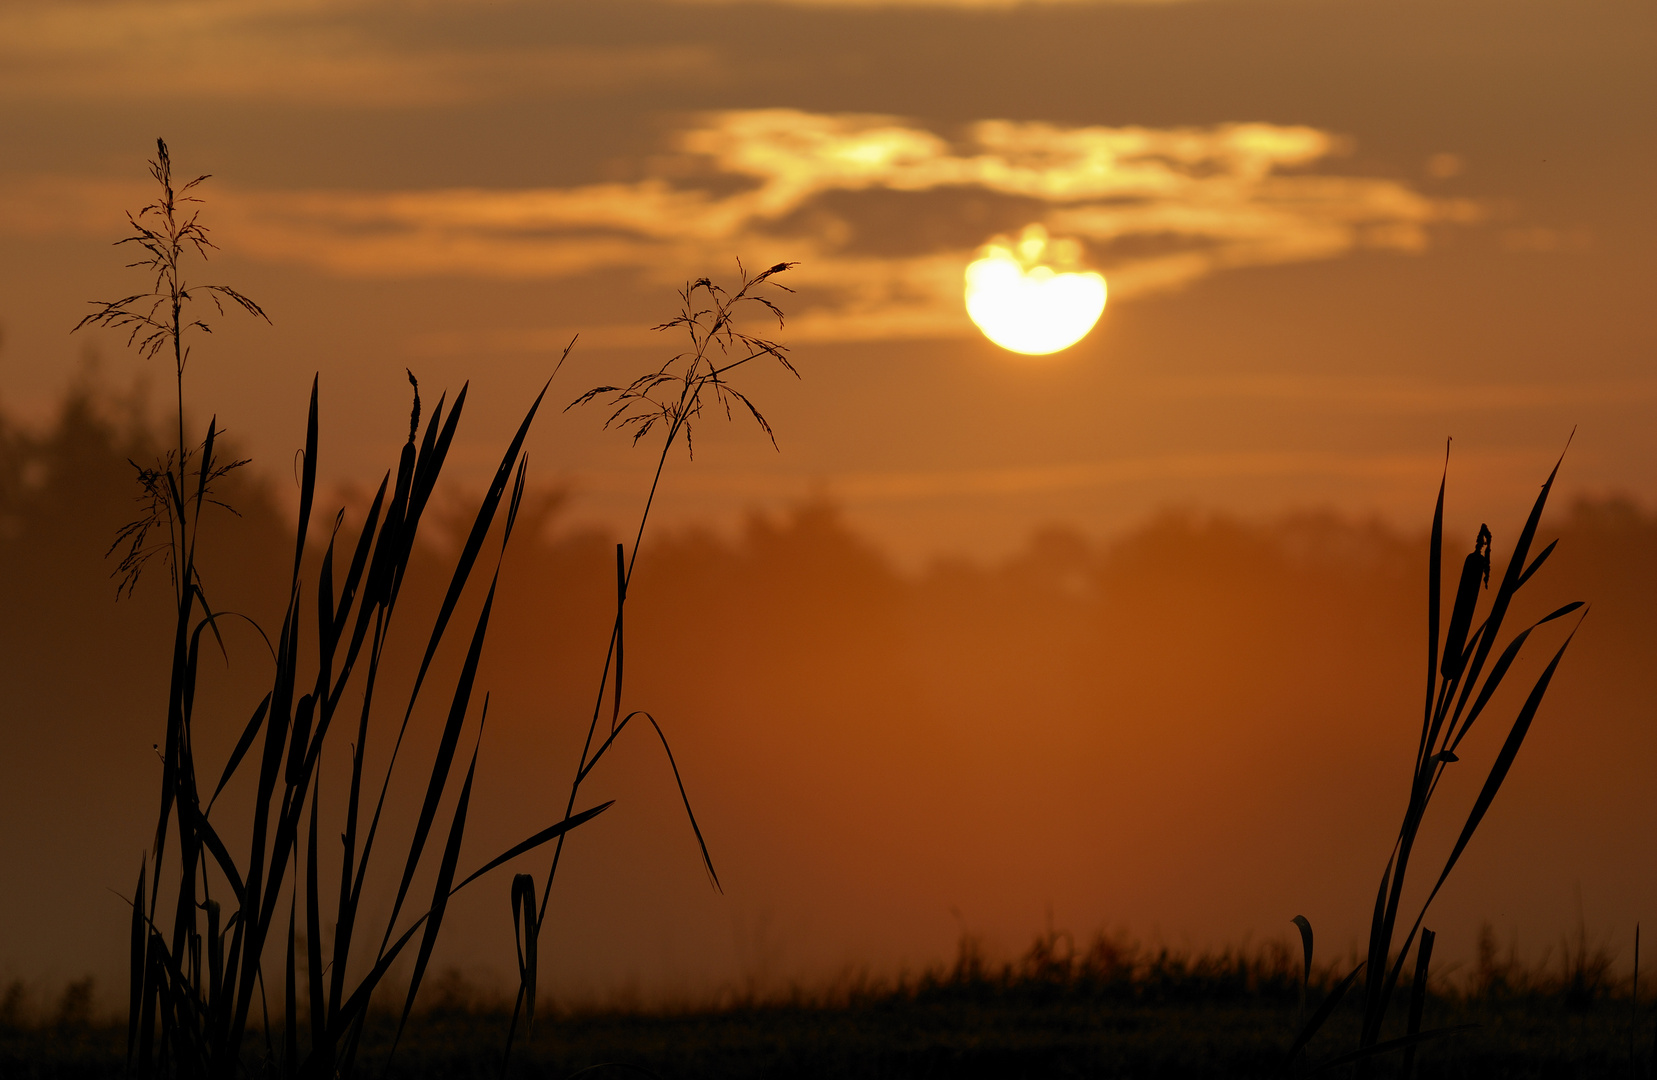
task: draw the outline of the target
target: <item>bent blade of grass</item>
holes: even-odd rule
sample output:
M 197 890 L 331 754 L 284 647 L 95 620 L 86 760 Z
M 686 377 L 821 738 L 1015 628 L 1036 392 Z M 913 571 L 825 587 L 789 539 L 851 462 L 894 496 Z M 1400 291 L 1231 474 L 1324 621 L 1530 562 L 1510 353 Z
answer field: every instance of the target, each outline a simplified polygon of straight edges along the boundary
M 1521 587 L 1535 574 L 1556 548 L 1559 541 L 1555 539 L 1540 553 L 1524 571 L 1519 578 L 1516 587 Z
M 1449 742 L 1448 748 L 1452 753 L 1456 750 L 1499 686 L 1531 633 L 1540 626 L 1571 613 L 1584 605 L 1582 601 L 1573 601 L 1549 614 L 1519 633 L 1504 651 L 1491 671 L 1465 720 L 1455 732 L 1453 740 Z
M 609 800 L 580 813 L 570 816 L 522 841 L 493 859 L 465 878 L 453 891 L 458 891 L 497 867 L 548 842 L 593 819 L 613 805 L 615 800 Z
M 1564 455 L 1564 450 L 1542 486 L 1516 542 L 1487 619 L 1490 630 L 1473 659 L 1465 676 L 1469 683 L 1476 681 L 1491 649 L 1514 596 L 1521 583 L 1522 573 L 1542 515 Z
M 1518 714 L 1477 798 L 1464 827 L 1428 900 L 1429 904 L 1441 887 L 1463 852 L 1506 778 L 1560 662 L 1581 624 L 1580 618 L 1578 625 L 1560 646 L 1538 679 Z

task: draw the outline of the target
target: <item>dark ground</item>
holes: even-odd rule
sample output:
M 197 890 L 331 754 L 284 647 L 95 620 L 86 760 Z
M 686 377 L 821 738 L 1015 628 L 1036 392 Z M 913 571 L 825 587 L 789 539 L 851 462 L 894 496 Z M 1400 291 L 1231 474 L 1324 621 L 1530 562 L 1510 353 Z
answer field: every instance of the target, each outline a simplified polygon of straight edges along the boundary
M 1159 973 L 1154 965 L 1114 981 L 1076 970 L 1055 978 L 1034 974 L 950 974 L 903 987 L 843 992 L 828 1000 L 735 1004 L 677 1011 L 604 1011 L 543 1016 L 513 1054 L 513 1077 L 656 1077 L 666 1080 L 763 1078 L 884 1080 L 888 1078 L 1265 1077 L 1280 1075 L 1299 1006 L 1295 981 L 1255 962 L 1221 970 L 1177 962 Z M 1479 1026 L 1422 1046 L 1416 1066 L 1417 1077 L 1612 1078 L 1651 1077 L 1652 1033 L 1649 1009 L 1634 1027 L 1627 992 L 1559 979 L 1527 986 L 1486 985 L 1427 999 L 1424 1027 Z M 498 1077 L 508 1013 L 443 991 L 440 983 L 430 1005 L 412 1021 L 388 1070 L 384 1058 L 394 1019 L 382 1016 L 368 1031 L 359 1075 L 374 1077 Z M 123 1074 L 125 1030 L 68 1015 L 0 1026 L 0 1075 L 6 1078 L 111 1077 Z M 1358 1012 L 1344 1006 L 1311 1046 L 1313 1066 L 1352 1045 Z M 1400 1058 L 1392 1054 L 1375 1071 L 1380 1078 L 1400 1075 Z M 1402 1009 L 1387 1034 L 1402 1030 Z M 1346 1067 L 1323 1075 L 1351 1075 Z

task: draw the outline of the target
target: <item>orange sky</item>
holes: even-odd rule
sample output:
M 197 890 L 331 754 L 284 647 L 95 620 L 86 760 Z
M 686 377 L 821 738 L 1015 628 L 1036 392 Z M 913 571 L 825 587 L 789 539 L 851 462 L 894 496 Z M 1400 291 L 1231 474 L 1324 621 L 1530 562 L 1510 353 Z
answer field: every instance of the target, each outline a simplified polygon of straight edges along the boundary
M 328 483 L 363 485 L 406 436 L 405 367 L 431 389 L 472 380 L 472 417 L 454 465 L 474 483 L 571 335 L 583 335 L 553 398 L 632 375 L 678 346 L 651 337 L 685 279 L 796 259 L 783 331 L 803 380 L 766 372 L 750 388 L 777 432 L 780 454 L 749 423 L 701 428 L 696 461 L 671 467 L 660 522 L 738 534 L 744 515 L 827 497 L 856 533 L 911 570 L 939 553 L 998 560 L 1053 523 L 1102 542 L 1176 506 L 1264 521 L 1311 507 L 1384 520 L 1410 536 L 1424 527 L 1447 436 L 1455 436 L 1455 525 L 1515 518 L 1574 427 L 1561 496 L 1620 494 L 1657 503 L 1656 226 L 1650 180 L 1657 172 L 1657 21 L 1648 5 L 1614 2 L 1191 0 L 1157 3 L 783 2 L 434 0 L 420 5 L 302 0 L 15 1 L 0 9 L 0 406 L 42 424 L 77 378 L 114 392 L 142 384 L 159 418 L 171 396 L 169 372 L 136 359 L 114 335 L 67 335 L 91 298 L 113 298 L 141 287 L 109 245 L 146 195 L 144 163 L 165 135 L 181 173 L 211 172 L 204 218 L 222 248 L 204 273 L 260 300 L 273 325 L 226 315 L 192 360 L 187 407 L 230 428 L 283 496 L 311 372 L 321 372 Z M 959 276 L 977 246 L 1034 222 L 1079 241 L 1112 290 L 1102 322 L 1079 345 L 1050 357 L 1017 357 L 986 342 L 964 317 Z M 532 475 L 571 488 L 566 523 L 614 532 L 636 515 L 650 462 L 588 410 L 546 415 L 530 446 Z M 1014 928 L 1039 916 L 1034 894 L 993 917 Z M 1073 880 L 1077 930 L 1096 895 Z
M 1252 512 L 1326 504 L 1412 522 L 1446 434 L 1458 438 L 1464 467 L 1516 506 L 1538 462 L 1578 425 L 1575 484 L 1652 497 L 1652 205 L 1652 17 L 1633 4 L 1060 3 L 1027 5 L 713 3 L 322 5 L 295 0 L 223 5 L 181 2 L 8 5 L 0 15 L 5 361 L 0 390 L 14 410 L 41 411 L 93 348 L 104 380 L 125 384 L 143 369 L 111 339 L 66 337 L 86 298 L 120 295 L 131 284 L 105 246 L 140 199 L 155 134 L 171 140 L 181 172 L 212 171 L 207 219 L 224 250 L 211 270 L 268 306 L 274 327 L 223 319 L 191 375 L 193 408 L 218 412 L 267 463 L 291 453 L 306 375 L 355 400 L 386 401 L 382 424 L 339 434 L 354 452 L 395 445 L 403 367 L 440 386 L 468 379 L 500 423 L 579 330 L 568 396 L 657 356 L 647 328 L 669 316 L 684 279 L 799 259 L 787 332 L 807 380 L 762 385 L 760 400 L 782 435 L 779 456 L 747 428 L 706 437 L 704 459 L 668 491 L 671 516 L 709 520 L 827 490 L 845 503 L 852 520 L 911 559 L 935 550 L 1002 553 L 1044 520 L 1111 532 L 1168 503 Z M 1107 273 L 1112 297 L 1101 325 L 1077 347 L 1044 360 L 1012 357 L 977 336 L 959 303 L 960 267 L 986 239 L 1036 221 L 1083 241 L 1087 263 Z M 578 415 L 546 425 L 536 467 L 575 485 L 584 517 L 630 518 L 641 461 Z

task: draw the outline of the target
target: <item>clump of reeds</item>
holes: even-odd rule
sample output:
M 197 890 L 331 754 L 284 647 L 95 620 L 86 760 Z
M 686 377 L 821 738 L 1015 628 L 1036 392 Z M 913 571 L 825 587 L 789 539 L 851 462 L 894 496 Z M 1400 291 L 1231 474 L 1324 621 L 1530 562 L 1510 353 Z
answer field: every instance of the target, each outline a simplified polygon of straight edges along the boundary
M 1534 683 L 1498 749 L 1460 833 L 1400 945 L 1395 946 L 1403 908 L 1403 890 L 1410 861 L 1432 799 L 1446 773 L 1460 762 L 1458 750 L 1502 683 L 1533 631 L 1584 606 L 1580 600 L 1567 603 L 1516 633 L 1486 669 L 1515 596 L 1555 550 L 1556 540 L 1531 559 L 1530 551 L 1560 463 L 1556 462 L 1534 503 L 1482 619 L 1476 623 L 1481 592 L 1489 588 L 1492 535 L 1482 524 L 1471 552 L 1464 558 L 1446 625 L 1441 637 L 1444 503 L 1447 468 L 1439 490 L 1431 528 L 1427 589 L 1427 668 L 1424 712 L 1404 815 L 1378 887 L 1365 957 L 1325 998 L 1291 1043 L 1288 1064 L 1292 1065 L 1362 974 L 1363 978 L 1362 1022 L 1357 1047 L 1321 1063 L 1314 1072 L 1352 1063 L 1360 1076 L 1367 1076 L 1379 1054 L 1402 1051 L 1404 1073 L 1410 1073 L 1418 1044 L 1461 1029 L 1421 1029 L 1435 934 L 1422 921 L 1494 801 L 1515 760 L 1575 630 L 1570 631 Z M 1405 1032 L 1383 1040 L 1383 1027 L 1411 948 L 1419 936 Z M 1295 917 L 1302 935 L 1306 975 L 1312 970 L 1313 936 L 1309 921 Z
M 294 552 L 281 627 L 270 636 L 273 676 L 222 766 L 210 767 L 195 755 L 196 695 L 201 647 L 221 647 L 219 621 L 198 571 L 196 540 L 215 480 L 242 462 L 220 460 L 216 418 L 198 446 L 186 442 L 183 383 L 192 332 L 209 330 L 191 306 L 203 298 L 264 317 L 258 304 L 225 285 L 191 285 L 184 276 L 186 259 L 206 256 L 212 246 L 192 204 L 202 176 L 175 190 L 167 146 L 161 141 L 151 169 L 159 199 L 128 219 L 145 257 L 132 265 L 154 272 L 152 291 L 102 303 L 81 323 L 131 329 L 129 341 L 148 357 L 168 347 L 175 361 L 178 443 L 170 454 L 138 471 L 144 513 L 120 534 L 122 587 L 130 590 L 147 561 L 160 556 L 169 566 L 177 600 L 158 821 L 131 899 L 131 968 L 127 1057 L 129 1072 L 227 1080 L 242 1071 L 250 1029 L 263 1031 L 265 1068 L 286 1077 L 351 1074 L 371 1001 L 399 957 L 414 957 L 397 1030 L 407 1023 L 452 896 L 491 871 L 591 821 L 609 802 L 574 811 L 580 784 L 634 715 L 621 716 L 623 609 L 632 562 L 618 565 L 617 614 L 593 720 L 564 815 L 466 874 L 459 864 L 488 699 L 474 687 L 505 554 L 526 484 L 523 444 L 547 387 L 532 402 L 505 450 L 456 559 L 442 604 L 430 625 L 413 628 L 424 646 L 412 688 L 392 706 L 401 715 L 382 774 L 367 768 L 369 744 L 386 738 L 372 719 L 387 645 L 418 531 L 454 439 L 468 391 L 464 385 L 445 415 L 446 394 L 424 420 L 415 377 L 408 436 L 397 462 L 382 478 L 354 542 L 343 534 L 343 511 L 331 525 L 313 582 L 302 574 L 316 489 L 320 423 L 318 381 L 311 386 Z M 724 380 L 731 368 L 766 354 L 786 363 L 781 346 L 733 330 L 732 309 L 751 300 L 774 310 L 756 291 L 785 267 L 779 264 L 727 295 L 704 279 L 687 288 L 678 325 L 689 328 L 693 350 L 619 393 L 625 423 L 641 408 L 654 408 L 668 427 L 651 497 L 671 446 L 699 413 L 705 395 L 748 402 Z M 458 672 L 442 689 L 447 705 L 411 836 L 395 842 L 381 833 L 387 793 L 433 661 L 498 518 L 503 519 L 486 592 Z M 536 951 L 548 894 L 536 905 L 529 876 L 518 875 L 511 888 L 526 1012 L 534 1006 Z M 349 784 L 333 821 L 322 827 L 321 768 L 337 720 L 348 736 Z M 233 778 L 250 772 L 254 783 L 248 835 L 226 834 L 214 823 L 213 809 Z M 362 906 L 369 869 L 388 864 L 397 891 L 383 924 Z M 607 681 L 614 696 L 609 735 L 593 750 Z M 271 1022 L 266 976 L 280 977 L 280 1033 Z M 336 887 L 324 895 L 323 861 L 338 859 Z M 681 381 L 677 396 L 652 396 L 673 376 Z M 422 873 L 434 877 L 429 897 L 414 887 Z M 274 947 L 282 955 L 273 972 L 265 955 Z

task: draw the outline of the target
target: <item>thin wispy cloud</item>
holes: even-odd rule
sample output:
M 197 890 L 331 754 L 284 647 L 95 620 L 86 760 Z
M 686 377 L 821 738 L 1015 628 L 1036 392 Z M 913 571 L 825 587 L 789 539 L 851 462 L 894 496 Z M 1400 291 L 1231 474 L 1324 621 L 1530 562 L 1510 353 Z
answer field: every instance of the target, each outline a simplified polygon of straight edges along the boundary
M 698 44 L 549 44 L 498 39 L 451 45 L 438 34 L 400 36 L 390 32 L 422 14 L 399 5 L 363 0 L 241 0 L 231 3 L 203 0 L 12 0 L 0 6 L 0 102 L 204 100 L 289 105 L 364 107 L 419 107 L 501 99 L 528 94 L 589 93 L 642 84 L 672 85 L 717 78 L 721 67 L 714 50 Z M 481 7 L 476 2 L 426 5 L 426 13 Z
M 970 197 L 1010 228 L 1033 224 L 1083 243 L 1088 264 L 1106 274 L 1113 303 L 1174 289 L 1226 270 L 1333 258 L 1368 249 L 1417 253 L 1429 247 L 1431 226 L 1476 219 L 1474 204 L 1429 197 L 1396 180 L 1333 174 L 1326 169 L 1344 146 L 1337 136 L 1314 128 L 1253 123 L 1198 128 L 1080 127 L 994 120 L 946 135 L 894 117 L 765 109 L 707 114 L 680 132 L 658 178 L 557 188 L 400 191 L 216 191 L 213 217 L 225 245 L 246 255 L 358 277 L 460 276 L 550 281 L 607 269 L 631 271 L 656 284 L 669 284 L 740 257 L 751 265 L 798 260 L 802 299 L 789 326 L 794 341 L 876 340 L 972 334 L 961 303 L 962 270 L 995 227 L 968 221 L 950 200 Z M 59 215 L 76 215 L 76 202 L 106 202 L 113 188 L 57 183 Z M 870 203 L 902 199 L 901 215 L 871 216 Z

